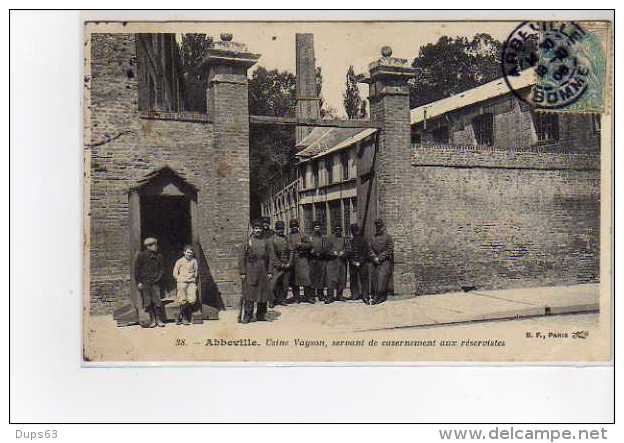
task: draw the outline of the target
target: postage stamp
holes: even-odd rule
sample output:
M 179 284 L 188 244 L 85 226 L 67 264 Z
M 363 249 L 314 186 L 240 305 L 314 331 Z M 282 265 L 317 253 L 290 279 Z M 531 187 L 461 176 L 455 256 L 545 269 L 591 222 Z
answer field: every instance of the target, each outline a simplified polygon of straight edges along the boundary
M 604 108 L 604 100 L 606 73 L 606 42 L 593 32 L 583 28 L 579 22 L 522 22 L 510 35 L 503 46 L 501 63 L 506 83 L 518 98 L 527 102 L 536 109 L 578 112 L 602 112 Z M 535 83 L 528 94 L 518 92 L 526 86 L 521 78 L 525 70 L 534 71 Z

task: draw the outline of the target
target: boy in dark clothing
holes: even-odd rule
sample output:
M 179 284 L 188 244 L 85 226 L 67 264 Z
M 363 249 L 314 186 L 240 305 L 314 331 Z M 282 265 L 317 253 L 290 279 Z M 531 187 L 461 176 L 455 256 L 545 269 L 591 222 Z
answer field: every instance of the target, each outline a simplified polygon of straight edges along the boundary
M 162 320 L 161 286 L 160 286 L 164 271 L 164 260 L 162 254 L 158 253 L 158 243 L 156 239 L 151 237 L 145 239 L 144 244 L 146 249 L 138 253 L 135 260 L 134 273 L 135 280 L 138 288 L 141 292 L 143 308 L 149 315 L 149 324 L 141 326 L 152 328 L 158 326 L 164 328 L 165 324 Z

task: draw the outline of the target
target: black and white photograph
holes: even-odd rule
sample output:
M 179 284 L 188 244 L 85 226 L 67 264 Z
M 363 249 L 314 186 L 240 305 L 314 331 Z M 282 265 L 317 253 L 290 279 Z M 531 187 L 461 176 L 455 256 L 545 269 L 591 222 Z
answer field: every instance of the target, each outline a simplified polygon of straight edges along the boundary
M 149 362 L 300 362 L 599 362 L 611 359 L 610 231 L 612 130 L 611 21 L 465 21 L 339 22 L 86 22 L 84 40 L 84 229 L 83 359 L 85 364 Z
M 618 440 L 615 423 L 616 287 L 616 22 L 614 9 L 476 9 L 322 9 L 235 9 L 192 9 L 155 2 L 150 10 L 9 10 L 9 200 L 8 395 L 8 437 L 20 441 L 170 441 L 192 439 L 272 441 L 383 441 Z

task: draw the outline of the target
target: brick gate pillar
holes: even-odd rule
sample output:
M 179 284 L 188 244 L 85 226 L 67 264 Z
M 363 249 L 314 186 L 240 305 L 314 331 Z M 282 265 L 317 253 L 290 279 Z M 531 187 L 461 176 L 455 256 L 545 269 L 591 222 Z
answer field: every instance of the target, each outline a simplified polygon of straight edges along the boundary
M 395 293 L 415 293 L 415 281 L 413 249 L 414 228 L 413 219 L 415 211 L 413 194 L 414 190 L 414 171 L 411 165 L 409 89 L 407 81 L 415 76 L 415 72 L 405 59 L 392 57 L 391 47 L 384 47 L 381 52 L 383 57 L 369 64 L 369 96 L 371 120 L 381 125 L 382 129 L 379 135 L 379 143 L 375 161 L 376 215 L 384 220 L 387 231 L 394 237 L 395 253 L 394 281 Z
M 214 188 L 206 191 L 214 193 L 214 213 L 209 215 L 214 224 L 215 241 L 211 242 L 216 250 L 210 251 L 216 265 L 213 271 L 218 282 L 226 306 L 237 306 L 241 295 L 237 264 L 238 250 L 247 234 L 249 215 L 249 122 L 247 70 L 256 63 L 261 55 L 249 53 L 245 45 L 232 41 L 232 34 L 222 33 L 220 41 L 214 43 L 213 47 L 209 49 L 205 61 L 205 66 L 208 71 L 207 106 L 209 118 L 213 121 L 214 139 L 213 165 L 206 167 L 214 167 Z

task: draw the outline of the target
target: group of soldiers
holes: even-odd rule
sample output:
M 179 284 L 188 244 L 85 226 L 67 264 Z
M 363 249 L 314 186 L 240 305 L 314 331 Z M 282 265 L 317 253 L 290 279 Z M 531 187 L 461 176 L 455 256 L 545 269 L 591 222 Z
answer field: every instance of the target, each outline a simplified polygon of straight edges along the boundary
M 344 237 L 341 225 L 335 225 L 332 236 L 322 234 L 320 221 L 313 222 L 313 232 L 309 236 L 300 231 L 299 221 L 295 219 L 290 220 L 288 234 L 283 221 L 277 221 L 272 231 L 269 217 L 262 217 L 253 223 L 253 229 L 240 255 L 239 265 L 243 294 L 240 321 L 248 324 L 255 317 L 256 321 L 267 321 L 268 306 L 307 302 L 316 303 L 317 299 L 327 304 L 346 300 L 343 296 L 347 281 L 347 269 L 350 279 L 351 300 L 361 300 L 368 304 L 378 304 L 384 302 L 392 291 L 393 255 L 393 238 L 386 232 L 382 219 L 375 220 L 375 234 L 369 242 L 364 238 L 357 223 L 350 226 L 350 236 Z M 288 298 L 288 288 L 292 288 L 292 297 Z

